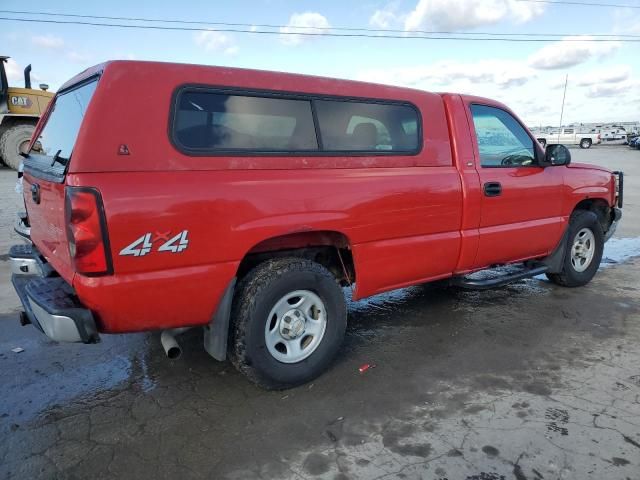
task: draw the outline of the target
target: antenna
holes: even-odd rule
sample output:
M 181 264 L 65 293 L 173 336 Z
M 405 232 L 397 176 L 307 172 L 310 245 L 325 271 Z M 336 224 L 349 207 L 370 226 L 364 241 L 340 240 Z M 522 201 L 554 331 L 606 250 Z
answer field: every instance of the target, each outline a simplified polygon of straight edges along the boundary
M 562 130 L 563 113 L 564 109 L 566 94 L 568 79 L 568 74 L 566 74 L 564 89 L 563 96 L 562 104 L 561 108 L 560 121 L 558 136 L 558 144 L 560 144 L 560 137 Z

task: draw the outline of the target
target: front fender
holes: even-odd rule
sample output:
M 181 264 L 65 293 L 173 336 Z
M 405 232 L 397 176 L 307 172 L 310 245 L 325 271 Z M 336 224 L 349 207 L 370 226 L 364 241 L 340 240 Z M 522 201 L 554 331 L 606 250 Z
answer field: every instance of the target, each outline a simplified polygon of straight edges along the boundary
M 615 193 L 615 185 L 613 177 L 610 171 L 600 169 L 596 167 L 592 168 L 580 165 L 572 165 L 567 168 L 565 176 L 565 192 L 563 214 L 568 217 L 581 202 L 588 201 L 600 201 L 611 207 L 613 204 Z

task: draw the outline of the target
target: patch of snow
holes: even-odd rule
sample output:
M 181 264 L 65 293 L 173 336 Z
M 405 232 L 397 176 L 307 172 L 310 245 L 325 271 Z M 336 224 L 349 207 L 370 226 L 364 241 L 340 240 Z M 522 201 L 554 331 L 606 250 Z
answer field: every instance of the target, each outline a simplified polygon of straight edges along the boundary
M 640 256 L 640 237 L 626 238 L 616 238 L 612 238 L 605 244 L 603 256 L 601 264 L 601 268 L 624 262 L 629 259 L 635 257 Z

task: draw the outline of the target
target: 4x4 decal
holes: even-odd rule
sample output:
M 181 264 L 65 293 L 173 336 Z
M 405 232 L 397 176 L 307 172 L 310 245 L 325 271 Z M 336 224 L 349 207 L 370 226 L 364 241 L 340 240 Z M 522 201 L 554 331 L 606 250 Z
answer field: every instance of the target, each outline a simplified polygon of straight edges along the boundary
M 189 246 L 188 234 L 188 230 L 184 230 L 179 233 L 169 238 L 170 232 L 162 233 L 156 232 L 155 237 L 150 233 L 146 233 L 121 250 L 119 254 L 123 256 L 144 256 L 152 252 L 154 247 L 154 243 L 165 240 L 157 249 L 158 252 L 162 252 L 179 253 L 185 250 Z

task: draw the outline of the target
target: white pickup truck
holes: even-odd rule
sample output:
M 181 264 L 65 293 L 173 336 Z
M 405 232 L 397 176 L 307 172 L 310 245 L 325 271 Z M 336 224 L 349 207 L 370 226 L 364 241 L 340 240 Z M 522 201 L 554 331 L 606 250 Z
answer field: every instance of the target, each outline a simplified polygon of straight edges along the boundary
M 576 129 L 572 128 L 564 128 L 559 132 L 557 131 L 545 134 L 538 134 L 536 137 L 542 146 L 554 144 L 573 145 L 579 145 L 581 148 L 586 149 L 590 148 L 594 144 L 601 144 L 601 136 L 597 133 L 584 133 L 576 132 Z

